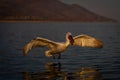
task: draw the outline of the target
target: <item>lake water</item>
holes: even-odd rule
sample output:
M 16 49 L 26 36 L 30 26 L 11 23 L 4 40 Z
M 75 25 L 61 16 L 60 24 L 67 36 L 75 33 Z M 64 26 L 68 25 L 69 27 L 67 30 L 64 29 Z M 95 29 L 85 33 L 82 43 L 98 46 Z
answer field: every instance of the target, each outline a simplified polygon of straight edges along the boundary
M 99 70 L 99 71 L 101 75 L 99 79 L 95 79 L 96 80 L 102 79 L 103 80 L 120 80 L 120 24 L 116 23 L 79 23 L 59 22 L 9 22 L 1 22 L 0 25 L 0 80 L 93 80 L 93 79 L 89 79 L 81 78 L 82 77 L 74 74 L 81 72 L 81 68 L 90 68 Z M 61 42 L 65 41 L 65 36 L 66 32 L 71 32 L 73 36 L 75 36 L 81 34 L 87 34 L 95 37 L 103 41 L 104 43 L 104 47 L 100 49 L 89 48 L 75 47 L 69 47 L 68 50 L 63 53 L 61 59 L 55 59 L 49 58 L 44 55 L 44 51 L 48 48 L 36 48 L 30 51 L 28 55 L 27 56 L 23 56 L 23 50 L 22 50 L 24 45 L 31 40 L 39 36 L 42 37 L 50 39 L 55 41 L 59 41 Z

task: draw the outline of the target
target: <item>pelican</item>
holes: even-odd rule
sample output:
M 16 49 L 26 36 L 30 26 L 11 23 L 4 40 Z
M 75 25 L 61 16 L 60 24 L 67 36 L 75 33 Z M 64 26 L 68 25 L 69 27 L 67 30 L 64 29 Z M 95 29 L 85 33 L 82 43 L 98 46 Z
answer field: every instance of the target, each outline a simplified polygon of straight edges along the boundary
M 55 55 L 58 54 L 58 58 L 60 59 L 61 55 L 61 53 L 65 51 L 68 47 L 72 45 L 75 46 L 87 47 L 98 48 L 102 48 L 103 46 L 103 42 L 95 38 L 85 34 L 77 35 L 79 36 L 72 37 L 72 34 L 69 32 L 67 32 L 66 35 L 66 42 L 56 42 L 45 38 L 39 37 L 36 38 L 32 40 L 27 44 L 25 45 L 23 51 L 24 49 L 24 55 L 28 55 L 26 54 L 32 49 L 36 47 L 43 47 L 45 46 L 49 48 L 49 50 L 45 51 L 45 55 L 48 57 L 52 57 L 55 58 Z

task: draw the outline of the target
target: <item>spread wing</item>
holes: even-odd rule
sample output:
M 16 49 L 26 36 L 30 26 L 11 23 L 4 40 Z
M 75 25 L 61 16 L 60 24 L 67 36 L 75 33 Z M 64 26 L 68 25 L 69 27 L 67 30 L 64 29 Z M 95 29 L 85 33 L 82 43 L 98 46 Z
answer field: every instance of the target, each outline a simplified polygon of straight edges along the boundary
M 83 34 L 81 35 L 76 36 L 72 39 L 74 39 L 74 44 L 73 45 L 85 47 L 89 47 L 98 48 L 102 48 L 103 46 L 103 45 L 102 41 L 99 40 L 93 37 Z
M 25 55 L 33 48 L 38 47 L 42 47 L 46 46 L 50 48 L 54 47 L 58 44 L 55 42 L 44 38 L 38 37 L 37 38 L 31 41 L 27 44 L 24 46 L 24 55 Z

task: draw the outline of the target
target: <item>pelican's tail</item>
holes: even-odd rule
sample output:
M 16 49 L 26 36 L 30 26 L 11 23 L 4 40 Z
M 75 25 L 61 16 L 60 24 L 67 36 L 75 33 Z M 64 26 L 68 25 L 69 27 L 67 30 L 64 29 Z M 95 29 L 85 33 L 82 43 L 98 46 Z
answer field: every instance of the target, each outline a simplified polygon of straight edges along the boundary
M 50 57 L 54 56 L 50 53 L 49 49 L 48 51 L 45 51 L 45 56 Z

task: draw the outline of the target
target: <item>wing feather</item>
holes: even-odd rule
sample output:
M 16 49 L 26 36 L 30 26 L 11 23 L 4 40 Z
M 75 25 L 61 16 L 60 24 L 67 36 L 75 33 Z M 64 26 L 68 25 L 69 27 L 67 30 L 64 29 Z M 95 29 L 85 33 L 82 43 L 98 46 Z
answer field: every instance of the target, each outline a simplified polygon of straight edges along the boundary
M 73 45 L 85 47 L 89 47 L 98 48 L 102 48 L 103 46 L 103 45 L 102 41 L 99 40 L 93 37 L 89 36 L 85 34 L 80 35 L 76 36 L 74 38 L 74 44 Z
M 37 39 L 32 40 L 27 44 L 24 46 L 24 55 L 25 55 L 33 48 L 38 47 L 42 47 L 46 46 L 50 48 L 55 47 L 57 45 L 56 42 L 43 38 L 39 37 L 35 38 Z

